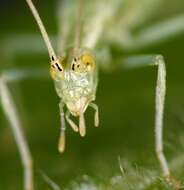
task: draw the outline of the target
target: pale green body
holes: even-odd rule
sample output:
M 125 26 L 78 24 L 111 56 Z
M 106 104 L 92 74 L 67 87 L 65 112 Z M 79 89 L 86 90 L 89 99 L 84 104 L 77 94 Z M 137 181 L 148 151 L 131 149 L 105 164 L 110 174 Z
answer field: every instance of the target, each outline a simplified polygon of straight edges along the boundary
M 66 70 L 65 71 L 64 76 L 64 80 L 59 80 L 55 81 L 55 87 L 58 95 L 61 99 L 62 102 L 65 103 L 68 108 L 72 114 L 76 116 L 80 114 L 80 111 L 85 112 L 86 109 L 90 102 L 95 100 L 95 97 L 97 85 L 97 70 L 94 71 L 96 72 L 88 73 L 76 73 L 70 69 Z

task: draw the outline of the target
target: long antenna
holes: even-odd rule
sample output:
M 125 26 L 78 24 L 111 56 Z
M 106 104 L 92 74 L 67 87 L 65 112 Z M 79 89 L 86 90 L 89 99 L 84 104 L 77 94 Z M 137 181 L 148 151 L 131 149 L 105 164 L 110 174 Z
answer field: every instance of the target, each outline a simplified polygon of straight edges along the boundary
M 83 9 L 84 8 L 83 6 L 83 2 L 84 4 L 83 0 L 78 0 L 79 4 L 77 14 L 76 24 L 75 39 L 74 38 L 75 42 L 75 48 L 79 48 L 80 46 L 81 41 L 82 25 L 82 18 L 83 14 L 82 16 Z
M 33 3 L 32 0 L 26 0 L 27 3 L 37 23 L 43 38 L 45 43 L 48 50 L 49 55 L 51 60 L 53 61 L 57 59 L 56 54 L 51 44 L 51 42 L 49 38 L 48 34 L 40 17 L 38 12 Z

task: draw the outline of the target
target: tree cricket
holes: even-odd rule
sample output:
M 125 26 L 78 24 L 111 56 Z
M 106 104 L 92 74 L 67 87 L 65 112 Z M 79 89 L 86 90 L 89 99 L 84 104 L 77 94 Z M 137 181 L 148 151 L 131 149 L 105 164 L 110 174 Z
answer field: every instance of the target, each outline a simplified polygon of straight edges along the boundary
M 106 67 L 111 68 L 111 64 L 115 61 L 117 68 L 132 68 L 144 66 L 155 66 L 157 69 L 157 77 L 155 97 L 155 151 L 160 164 L 163 176 L 178 189 L 180 189 L 180 184 L 172 178 L 170 172 L 166 158 L 163 151 L 163 124 L 164 106 L 166 90 L 166 68 L 164 59 L 162 55 L 154 54 L 129 56 L 127 52 L 134 52 L 144 47 L 150 46 L 172 36 L 179 34 L 184 32 L 184 15 L 179 15 L 169 20 L 160 22 L 143 30 L 134 36 L 132 30 L 155 12 L 159 4 L 159 0 L 142 0 L 137 2 L 132 0 L 127 0 L 123 1 L 117 0 L 107 0 L 96 1 L 79 0 L 71 2 L 64 1 L 59 1 L 58 8 L 58 21 L 59 25 L 58 46 L 57 54 L 54 49 L 48 34 L 36 8 L 31 0 L 25 0 L 39 28 L 44 41 L 47 48 L 50 59 L 50 75 L 54 82 L 56 92 L 60 99 L 59 106 L 61 122 L 59 143 L 58 148 L 60 152 L 64 152 L 66 143 L 65 133 L 66 127 L 65 120 L 71 128 L 82 136 L 86 135 L 86 124 L 84 114 L 88 107 L 92 107 L 95 111 L 94 118 L 94 126 L 99 127 L 99 113 L 98 106 L 94 103 L 98 84 L 98 69 Z M 8 82 L 15 80 L 22 80 L 27 77 L 34 76 L 34 73 L 24 71 L 23 75 L 20 70 L 16 75 L 6 72 L 1 74 L 0 81 L 0 97 L 3 109 L 12 129 L 17 144 L 19 148 L 24 169 L 24 176 L 25 190 L 34 190 L 32 160 L 26 140 L 21 129 L 21 123 L 14 104 L 14 101 L 8 89 Z M 115 43 L 125 52 L 121 59 L 113 60 L 111 50 L 108 44 Z M 72 116 L 79 118 L 79 124 L 77 124 L 69 117 Z M 29 52 L 29 42 L 24 50 Z M 145 9 L 149 10 L 149 15 L 146 15 Z M 22 49 L 17 46 L 16 53 Z M 65 114 L 64 110 L 65 106 L 67 110 Z M 121 11 L 123 14 L 116 14 Z M 34 49 L 38 48 L 35 44 Z M 72 43 L 72 46 L 66 44 Z

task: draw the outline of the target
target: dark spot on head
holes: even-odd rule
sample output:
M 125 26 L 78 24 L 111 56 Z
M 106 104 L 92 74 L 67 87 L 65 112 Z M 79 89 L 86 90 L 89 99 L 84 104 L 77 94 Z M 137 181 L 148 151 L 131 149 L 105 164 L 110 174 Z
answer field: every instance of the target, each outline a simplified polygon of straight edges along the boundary
M 78 68 L 81 66 L 78 64 L 77 67 Z
M 75 64 L 72 64 L 72 69 L 74 72 L 75 68 Z
M 75 63 L 77 60 L 77 58 L 75 56 L 74 59 Z
M 62 72 L 62 68 L 59 68 L 61 67 L 57 64 L 59 63 L 55 63 L 55 64 L 60 72 L 61 70 Z
M 88 62 L 85 64 L 88 66 L 91 64 Z
M 51 57 L 52 61 L 54 61 L 54 56 Z

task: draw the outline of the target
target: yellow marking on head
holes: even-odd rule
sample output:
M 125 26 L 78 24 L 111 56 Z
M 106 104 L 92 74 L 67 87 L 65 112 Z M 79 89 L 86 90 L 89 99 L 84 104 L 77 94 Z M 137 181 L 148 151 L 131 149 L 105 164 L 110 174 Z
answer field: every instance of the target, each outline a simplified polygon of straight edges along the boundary
M 95 62 L 94 58 L 91 54 L 87 53 L 85 55 L 84 53 L 81 57 L 81 59 L 82 63 L 86 65 L 88 71 L 92 71 L 95 67 Z
M 60 80 L 64 78 L 64 73 L 63 68 L 59 62 L 59 60 L 55 61 L 52 61 L 51 64 L 50 70 L 50 74 L 53 80 Z

